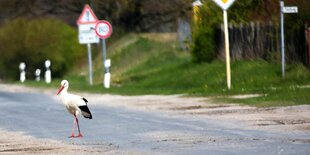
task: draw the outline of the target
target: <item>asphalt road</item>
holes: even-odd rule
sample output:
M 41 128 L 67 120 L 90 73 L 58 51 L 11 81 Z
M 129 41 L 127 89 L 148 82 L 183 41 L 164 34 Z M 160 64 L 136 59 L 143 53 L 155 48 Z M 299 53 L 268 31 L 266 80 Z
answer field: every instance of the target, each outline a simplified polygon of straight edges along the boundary
M 16 93 L 0 92 L 0 129 L 11 131 L 18 131 L 39 138 L 45 138 L 60 141 L 71 144 L 95 147 L 99 148 L 102 147 L 120 150 L 126 152 L 137 152 L 143 154 L 214 154 L 287 154 L 310 155 L 310 132 L 271 132 L 245 129 L 237 124 L 231 124 L 227 122 L 217 122 L 192 116 L 184 116 L 155 112 L 144 112 L 131 110 L 124 108 L 107 107 L 98 103 L 94 105 L 90 102 L 89 107 L 93 114 L 93 119 L 90 120 L 80 117 L 80 124 L 82 133 L 85 137 L 72 139 L 67 138 L 71 133 L 73 118 L 59 101 L 48 95 L 36 93 Z

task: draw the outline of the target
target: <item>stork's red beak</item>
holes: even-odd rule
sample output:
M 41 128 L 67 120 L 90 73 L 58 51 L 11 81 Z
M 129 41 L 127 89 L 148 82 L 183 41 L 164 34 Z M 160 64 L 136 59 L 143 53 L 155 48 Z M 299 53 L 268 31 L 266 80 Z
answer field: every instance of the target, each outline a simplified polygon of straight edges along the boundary
M 58 96 L 59 94 L 64 88 L 64 86 L 62 86 L 58 89 L 57 94 Z

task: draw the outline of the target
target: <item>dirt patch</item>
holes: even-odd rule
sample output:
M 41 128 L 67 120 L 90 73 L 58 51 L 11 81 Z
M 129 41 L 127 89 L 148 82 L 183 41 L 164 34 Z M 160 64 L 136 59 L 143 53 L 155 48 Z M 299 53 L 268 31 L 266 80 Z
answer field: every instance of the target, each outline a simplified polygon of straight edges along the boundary
M 10 132 L 2 130 L 0 130 L 0 154 L 67 154 L 71 155 L 76 154 L 89 154 L 90 152 L 93 154 L 102 154 L 106 153 L 107 154 L 115 152 L 111 149 L 107 149 L 109 148 L 102 149 L 84 146 L 76 145 L 72 145 L 52 140 L 38 139 L 35 138 L 30 136 L 27 136 L 22 133 L 14 132 Z
M 140 36 L 147 39 L 156 41 L 161 42 L 169 42 L 176 41 L 177 35 L 176 33 L 144 33 L 140 34 Z
M 266 96 L 266 94 L 247 94 L 245 95 L 235 95 L 230 97 L 230 98 L 239 99 L 253 98 L 257 97 Z

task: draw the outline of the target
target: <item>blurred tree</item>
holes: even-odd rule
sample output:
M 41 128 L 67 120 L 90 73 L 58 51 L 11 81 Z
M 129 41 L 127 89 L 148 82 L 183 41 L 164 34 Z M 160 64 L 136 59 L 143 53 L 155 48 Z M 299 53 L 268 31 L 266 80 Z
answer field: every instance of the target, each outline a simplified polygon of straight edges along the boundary
M 72 26 L 76 26 L 76 21 L 82 10 L 85 4 L 89 4 L 95 12 L 96 16 L 100 19 L 109 20 L 114 27 L 122 28 L 129 31 L 175 31 L 177 27 L 172 25 L 177 23 L 178 16 L 185 14 L 183 13 L 190 10 L 191 4 L 191 0 L 159 0 L 155 1 L 151 0 L 0 0 L 0 23 L 4 21 L 13 19 L 19 17 L 25 17 L 32 18 L 37 17 L 52 16 L 64 20 Z
M 6 24 L 0 28 L 0 51 L 1 55 L 0 60 L 0 75 L 2 78 L 13 79 L 18 79 L 18 66 L 20 62 L 26 62 L 28 76 L 33 77 L 34 69 L 39 68 L 44 69 L 44 60 L 50 59 L 52 63 L 52 67 L 51 67 L 54 77 L 60 77 L 73 66 L 76 61 L 84 54 L 84 48 L 78 43 L 76 30 L 61 21 L 54 18 L 49 18 L 30 20 L 23 18 L 18 18 Z

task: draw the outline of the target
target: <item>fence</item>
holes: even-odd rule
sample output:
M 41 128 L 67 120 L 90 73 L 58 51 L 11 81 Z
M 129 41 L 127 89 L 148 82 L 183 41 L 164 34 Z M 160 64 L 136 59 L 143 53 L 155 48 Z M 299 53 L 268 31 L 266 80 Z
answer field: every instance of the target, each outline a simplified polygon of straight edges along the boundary
M 263 59 L 271 61 L 279 62 L 281 61 L 279 25 L 274 24 L 271 22 L 267 23 L 256 23 L 252 22 L 248 24 L 240 24 L 236 25 L 230 24 L 229 27 L 229 34 L 230 50 L 231 58 L 235 60 L 242 59 L 248 60 L 257 59 Z M 301 62 L 310 67 L 310 58 L 307 47 L 307 32 L 310 33 L 310 30 L 306 31 L 305 27 L 300 27 L 302 28 L 287 30 L 285 33 L 285 46 L 286 62 L 290 63 Z M 215 35 L 216 48 L 220 58 L 225 58 L 224 43 L 224 39 L 223 26 L 216 28 Z M 309 50 L 310 53 L 310 47 Z

